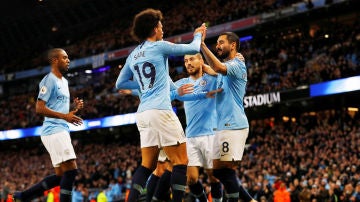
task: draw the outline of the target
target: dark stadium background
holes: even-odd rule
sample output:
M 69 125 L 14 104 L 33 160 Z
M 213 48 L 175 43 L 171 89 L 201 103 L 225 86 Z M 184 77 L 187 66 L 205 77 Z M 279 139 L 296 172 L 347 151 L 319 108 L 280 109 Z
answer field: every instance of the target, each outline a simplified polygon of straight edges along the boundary
M 359 110 L 360 90 L 325 96 L 311 97 L 307 87 L 312 84 L 360 75 L 359 60 L 359 43 L 360 39 L 359 24 L 359 1 L 355 0 L 298 1 L 294 0 L 244 1 L 216 1 L 206 0 L 195 2 L 188 0 L 182 1 L 148 0 L 131 1 L 115 0 L 48 0 L 38 1 L 15 0 L 3 2 L 0 11 L 0 74 L 3 79 L 0 84 L 0 114 L 1 120 L 0 131 L 41 125 L 41 117 L 37 117 L 32 113 L 38 90 L 37 86 L 43 75 L 17 79 L 15 73 L 33 69 L 40 70 L 47 65 L 44 55 L 49 48 L 62 47 L 67 50 L 72 61 L 91 56 L 132 46 L 136 44 L 128 35 L 133 15 L 147 7 L 162 9 L 164 16 L 165 38 L 191 32 L 193 27 L 207 20 L 205 16 L 215 10 L 219 11 L 218 17 L 209 22 L 209 29 L 214 26 L 257 15 L 261 21 L 254 26 L 234 31 L 241 37 L 252 37 L 241 43 L 241 51 L 245 57 L 248 68 L 253 72 L 250 74 L 247 95 L 252 96 L 280 91 L 281 102 L 245 108 L 251 125 L 248 141 L 249 147 L 244 156 L 244 162 L 239 172 L 239 178 L 246 184 L 253 195 L 259 193 L 260 185 L 253 182 L 256 175 L 264 174 L 264 170 L 276 170 L 272 174 L 279 180 L 285 181 L 290 190 L 291 181 L 296 178 L 300 181 L 299 192 L 304 189 L 304 181 L 311 187 L 310 181 L 324 178 L 319 176 L 321 164 L 329 175 L 334 176 L 333 164 L 337 166 L 340 173 L 337 180 L 341 181 L 340 191 L 335 191 L 340 201 L 351 201 L 346 194 L 346 189 L 352 189 L 351 193 L 360 192 L 359 182 L 360 178 L 360 129 Z M 93 109 L 84 110 L 80 115 L 85 118 L 97 118 L 105 116 L 135 112 L 138 100 L 130 96 L 116 96 L 113 86 L 119 71 L 118 65 L 124 63 L 125 58 L 105 61 L 100 67 L 93 68 L 91 64 L 72 69 L 67 76 L 73 94 L 83 98 L 93 108 L 99 107 L 97 112 Z M 133 169 L 139 162 L 137 146 L 139 141 L 136 125 L 124 126 L 73 132 L 72 137 L 78 154 L 82 159 L 90 156 L 81 156 L 81 152 L 86 151 L 86 155 L 93 155 L 107 161 L 93 160 L 82 168 L 85 173 L 96 162 L 102 164 L 100 171 L 107 172 L 106 176 L 95 172 L 90 174 L 106 179 L 96 185 L 106 186 L 111 178 L 106 166 L 110 166 L 118 157 Z M 23 155 L 43 157 L 42 164 L 42 173 L 53 172 L 48 157 L 38 136 L 18 139 L 0 141 L 0 192 L 7 183 L 14 183 L 12 172 L 14 162 Z M 334 66 L 342 71 L 340 77 L 331 77 L 335 67 L 326 67 L 328 71 L 310 71 L 320 66 L 309 66 L 304 79 L 291 85 L 277 87 L 285 76 L 286 67 L 275 68 L 277 63 L 285 64 L 278 57 L 283 49 L 288 57 L 315 60 L 315 56 L 322 55 L 332 57 L 336 64 L 340 56 L 352 53 L 357 61 L 350 71 L 338 63 Z M 185 76 L 181 57 L 170 57 L 170 74 L 174 81 Z M 255 76 L 255 71 L 264 71 L 269 75 L 279 76 L 265 85 L 260 85 L 261 79 Z M 173 101 L 174 107 L 185 128 L 185 117 L 181 102 Z M 243 9 L 225 16 L 223 11 L 233 11 L 235 7 L 227 8 L 228 2 L 233 2 Z M 343 156 L 325 158 L 322 148 Z M 297 13 L 293 5 L 303 3 L 307 11 Z M 91 69 L 95 72 L 102 67 L 110 67 L 106 72 L 88 74 L 84 71 Z M 216 41 L 216 36 L 206 38 L 206 43 L 213 48 Z M 32 162 L 22 161 L 15 166 L 32 167 Z M 275 151 L 273 159 L 269 159 L 267 148 Z M 299 49 L 309 50 L 310 46 L 316 50 L 311 55 Z M 196 19 L 189 17 L 192 12 L 205 19 Z M 24 177 L 17 171 L 25 185 L 30 176 Z M 180 19 L 179 14 L 188 17 L 177 22 L 169 19 Z M 302 171 L 303 161 L 313 161 L 306 166 Z M 131 151 L 124 149 L 130 145 L 137 145 Z M 13 190 L 23 188 L 18 184 L 14 184 Z M 305 47 L 299 47 L 300 41 L 306 41 Z M 289 166 L 298 169 L 295 176 Z M 208 5 L 206 12 L 202 9 L 201 4 Z M 291 142 L 294 138 L 299 138 L 299 144 Z M 289 53 L 305 54 L 293 57 Z M 256 68 L 255 62 L 266 68 Z M 178 24 L 182 22 L 188 22 L 185 27 Z M 265 166 L 266 161 L 270 162 L 269 169 Z M 305 64 L 301 63 L 300 69 L 305 68 Z M 328 176 L 328 185 L 333 180 Z M 94 190 L 103 187 L 88 187 Z M 288 172 L 293 175 L 289 181 Z M 316 2 L 324 2 L 319 7 Z M 352 84 L 359 87 L 360 82 Z M 312 164 L 317 159 L 319 164 Z M 331 61 L 323 64 L 331 65 Z M 22 117 L 27 121 L 21 122 Z M 115 37 L 116 42 L 111 41 Z

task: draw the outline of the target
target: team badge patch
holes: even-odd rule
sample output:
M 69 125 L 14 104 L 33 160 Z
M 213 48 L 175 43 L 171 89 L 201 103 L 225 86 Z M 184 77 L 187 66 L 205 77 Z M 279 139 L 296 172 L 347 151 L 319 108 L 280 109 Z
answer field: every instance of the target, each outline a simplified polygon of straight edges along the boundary
M 42 86 L 40 90 L 40 94 L 44 94 L 48 91 L 47 90 L 46 86 Z
M 199 84 L 201 85 L 199 86 L 204 86 L 208 83 L 207 82 L 206 80 L 201 80 Z

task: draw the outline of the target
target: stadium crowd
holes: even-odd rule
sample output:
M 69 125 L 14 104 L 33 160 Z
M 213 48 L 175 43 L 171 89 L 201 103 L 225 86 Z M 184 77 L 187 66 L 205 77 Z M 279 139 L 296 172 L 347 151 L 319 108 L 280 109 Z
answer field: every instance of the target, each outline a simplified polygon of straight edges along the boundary
M 246 151 L 238 173 L 239 181 L 246 187 L 253 197 L 259 201 L 276 201 L 277 196 L 289 195 L 292 202 L 301 201 L 317 202 L 336 201 L 360 201 L 360 195 L 360 137 L 360 113 L 350 114 L 335 110 L 323 110 L 314 114 L 304 113 L 295 121 L 285 121 L 268 118 L 269 119 L 252 120 L 250 124 L 250 132 L 248 142 L 249 146 Z M 84 197 L 89 200 L 96 198 L 97 194 L 104 192 L 111 202 L 113 197 L 124 198 L 134 170 L 140 163 L 139 146 L 115 142 L 108 144 L 97 143 L 89 141 L 85 144 L 80 138 L 72 140 L 78 155 L 77 161 L 80 171 L 75 183 L 78 196 Z M 2 176 L 0 184 L 3 198 L 7 193 L 17 190 L 21 190 L 36 181 L 38 177 L 50 174 L 52 170 L 51 164 L 47 157 L 44 148 L 34 146 L 32 149 L 22 149 L 2 151 L 0 158 Z M 208 192 L 210 186 L 205 175 L 201 174 L 202 183 Z M 101 132 L 91 131 L 97 135 L 107 136 Z
M 313 36 L 308 36 L 304 30 L 279 37 L 269 35 L 267 39 L 255 39 L 248 41 L 242 43 L 242 51 L 246 59 L 248 71 L 248 78 L 247 95 L 291 89 L 299 86 L 358 75 L 360 74 L 359 61 L 359 54 L 360 33 L 359 21 L 353 21 L 350 26 L 341 22 L 331 22 L 336 29 L 324 27 Z M 79 80 L 83 80 L 80 76 L 69 77 L 72 97 L 78 97 L 84 99 L 85 103 L 85 107 L 81 114 L 84 119 L 96 118 L 101 117 L 132 112 L 136 111 L 139 100 L 131 96 L 122 96 L 114 91 L 114 83 L 119 72 L 117 65 L 115 65 L 106 72 L 93 74 L 91 79 L 79 84 Z M 41 125 L 41 117 L 36 116 L 34 112 L 34 104 L 38 91 L 32 80 L 24 83 L 25 86 L 32 86 L 29 90 L 18 95 L 9 95 L 9 98 L 0 100 L 0 117 L 2 121 L 0 124 L 0 130 L 4 130 L 29 127 Z M 182 68 L 183 62 L 182 58 L 178 58 L 171 62 L 170 71 L 170 75 L 175 81 L 186 76 L 186 71 Z M 331 39 L 322 36 L 326 33 L 331 33 Z M 176 102 L 175 105 L 181 106 L 181 103 Z
M 211 26 L 226 22 L 280 9 L 302 1 L 300 0 L 289 0 L 285 1 L 279 0 L 248 0 L 239 2 L 235 0 L 227 1 L 212 1 L 210 0 L 198 1 L 185 0 L 180 2 L 175 2 L 157 3 L 152 6 L 161 8 L 165 16 L 171 16 L 164 19 L 164 25 L 167 29 L 164 37 L 172 36 L 183 33 L 192 31 L 195 27 L 200 25 L 205 20 Z M 133 13 L 124 12 L 120 19 L 116 18 L 109 22 L 103 22 L 103 25 L 97 27 L 97 31 L 91 33 L 79 40 L 74 41 L 65 39 L 57 44 L 65 49 L 72 59 L 76 59 L 102 53 L 108 51 L 126 47 L 136 44 L 129 36 L 130 32 L 131 20 L 125 21 L 122 19 L 132 19 Z M 5 51 L 4 56 L 0 61 L 4 61 L 1 69 L 3 73 L 9 73 L 17 71 L 30 69 L 48 65 L 47 61 L 43 60 L 42 54 L 44 50 L 52 46 L 51 44 L 45 44 L 48 45 L 41 50 L 34 50 L 35 46 L 31 48 L 16 58 L 12 55 L 7 56 Z M 177 14 L 179 10 L 187 11 Z M 38 57 L 34 57 L 34 53 L 38 53 Z M 128 5 L 131 6 L 140 6 L 138 5 Z M 223 9 L 219 10 L 220 6 Z M 141 7 L 136 10 L 141 10 Z

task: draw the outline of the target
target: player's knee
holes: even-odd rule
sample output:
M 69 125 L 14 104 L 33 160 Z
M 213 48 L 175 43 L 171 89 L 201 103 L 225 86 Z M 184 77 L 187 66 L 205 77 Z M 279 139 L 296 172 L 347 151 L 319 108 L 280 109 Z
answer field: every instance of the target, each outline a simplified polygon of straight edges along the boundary
M 188 158 L 186 157 L 182 158 L 176 157 L 172 159 L 170 159 L 171 163 L 173 166 L 178 165 L 187 165 L 188 163 Z
M 197 176 L 193 175 L 189 175 L 188 173 L 187 178 L 187 184 L 190 185 L 195 184 L 198 180 Z

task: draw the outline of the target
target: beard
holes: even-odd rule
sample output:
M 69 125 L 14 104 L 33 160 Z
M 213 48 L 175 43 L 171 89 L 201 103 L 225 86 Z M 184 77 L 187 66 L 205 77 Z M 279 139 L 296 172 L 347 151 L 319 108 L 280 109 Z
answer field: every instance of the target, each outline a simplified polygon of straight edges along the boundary
M 217 57 L 221 60 L 223 60 L 229 57 L 230 53 L 230 51 L 225 50 L 221 50 L 221 53 L 219 53 L 219 48 L 217 52 Z
M 63 75 L 68 72 L 69 67 L 67 66 L 63 66 L 65 67 L 59 68 L 59 70 L 61 73 Z
M 188 71 L 188 75 L 196 75 L 199 71 L 199 69 L 193 69 L 190 71 Z

